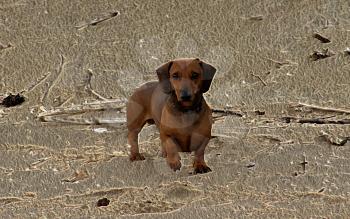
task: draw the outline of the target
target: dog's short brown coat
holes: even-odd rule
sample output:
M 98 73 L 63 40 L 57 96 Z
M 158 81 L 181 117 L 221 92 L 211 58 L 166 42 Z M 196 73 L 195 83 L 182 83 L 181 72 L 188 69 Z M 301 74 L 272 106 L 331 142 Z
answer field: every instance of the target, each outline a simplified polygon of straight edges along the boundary
M 166 63 L 162 65 L 156 70 L 159 82 L 148 82 L 137 89 L 130 98 L 128 102 L 127 109 L 128 142 L 131 147 L 130 160 L 133 161 L 146 159 L 139 153 L 138 140 L 138 135 L 142 128 L 147 123 L 155 123 L 159 130 L 162 147 L 162 155 L 167 158 L 168 165 L 175 171 L 181 168 L 180 156 L 177 152 L 195 152 L 195 157 L 193 165 L 195 173 L 203 173 L 211 171 L 204 161 L 204 154 L 205 148 L 211 137 L 212 119 L 211 110 L 204 99 L 202 94 L 208 91 L 216 70 L 213 66 L 199 60 L 200 59 L 177 59 Z

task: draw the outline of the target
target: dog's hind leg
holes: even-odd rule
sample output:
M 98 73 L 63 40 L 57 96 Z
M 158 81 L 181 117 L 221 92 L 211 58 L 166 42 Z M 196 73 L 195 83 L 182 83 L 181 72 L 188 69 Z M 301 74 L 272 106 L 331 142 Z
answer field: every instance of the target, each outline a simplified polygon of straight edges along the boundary
M 129 130 L 128 135 L 128 142 L 131 147 L 130 150 L 130 160 L 133 161 L 143 160 L 145 159 L 143 155 L 139 153 L 138 138 L 139 130 Z
M 144 160 L 144 156 L 140 154 L 139 150 L 138 139 L 138 135 L 142 128 L 145 124 L 147 120 L 147 117 L 145 108 L 137 102 L 136 102 L 131 99 L 128 104 L 127 109 L 127 118 L 128 138 L 128 142 L 131 148 L 130 149 L 130 159 L 131 161 Z

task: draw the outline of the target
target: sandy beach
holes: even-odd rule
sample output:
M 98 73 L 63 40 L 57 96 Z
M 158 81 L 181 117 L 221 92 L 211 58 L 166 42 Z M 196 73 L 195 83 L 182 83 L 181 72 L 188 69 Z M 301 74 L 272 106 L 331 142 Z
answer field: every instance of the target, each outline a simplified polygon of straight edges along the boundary
M 12 107 L 0 106 L 0 218 L 350 218 L 350 2 L 346 0 L 287 0 L 283 1 L 267 0 L 216 0 L 198 1 L 176 0 L 167 1 L 129 0 L 74 1 L 64 0 L 0 0 L 0 100 L 8 95 L 19 93 L 25 97 L 25 103 Z M 141 151 L 146 157 L 145 161 L 130 163 L 125 124 L 125 103 L 135 88 L 148 81 L 157 80 L 155 69 L 163 63 L 179 57 L 197 57 L 215 66 L 218 71 L 205 98 L 214 111 L 213 137 L 206 149 L 205 159 L 213 172 L 194 175 L 192 165 L 193 154 L 181 153 L 182 169 L 175 174 L 160 155 L 159 133 L 154 125 L 142 129 L 139 140 Z

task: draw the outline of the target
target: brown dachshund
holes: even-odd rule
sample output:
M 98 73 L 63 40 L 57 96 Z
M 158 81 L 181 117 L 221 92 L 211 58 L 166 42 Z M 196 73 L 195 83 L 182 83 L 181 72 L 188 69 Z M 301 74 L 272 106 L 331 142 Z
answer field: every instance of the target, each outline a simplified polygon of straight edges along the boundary
M 212 112 L 203 97 L 203 93 L 207 92 L 214 76 L 216 69 L 212 66 L 197 59 L 177 59 L 162 65 L 156 70 L 159 82 L 149 82 L 138 88 L 130 98 L 127 107 L 127 116 L 128 142 L 131 147 L 130 161 L 145 160 L 144 156 L 140 154 L 138 144 L 138 135 L 142 128 L 146 123 L 155 124 L 159 128 L 162 147 L 162 155 L 167 158 L 167 162 L 174 171 L 180 170 L 181 166 L 180 157 L 178 152 L 195 152 L 194 167 L 194 173 L 205 173 L 211 171 L 204 161 L 204 151 L 211 137 L 212 119 Z

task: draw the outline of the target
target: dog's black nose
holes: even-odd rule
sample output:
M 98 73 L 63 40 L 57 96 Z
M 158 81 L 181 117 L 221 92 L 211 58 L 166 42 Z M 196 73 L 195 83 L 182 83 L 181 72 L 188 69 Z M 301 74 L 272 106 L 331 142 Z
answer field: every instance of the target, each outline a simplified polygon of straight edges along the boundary
M 187 101 L 191 100 L 191 94 L 187 91 L 186 90 L 182 90 L 180 93 L 180 97 L 182 101 Z

